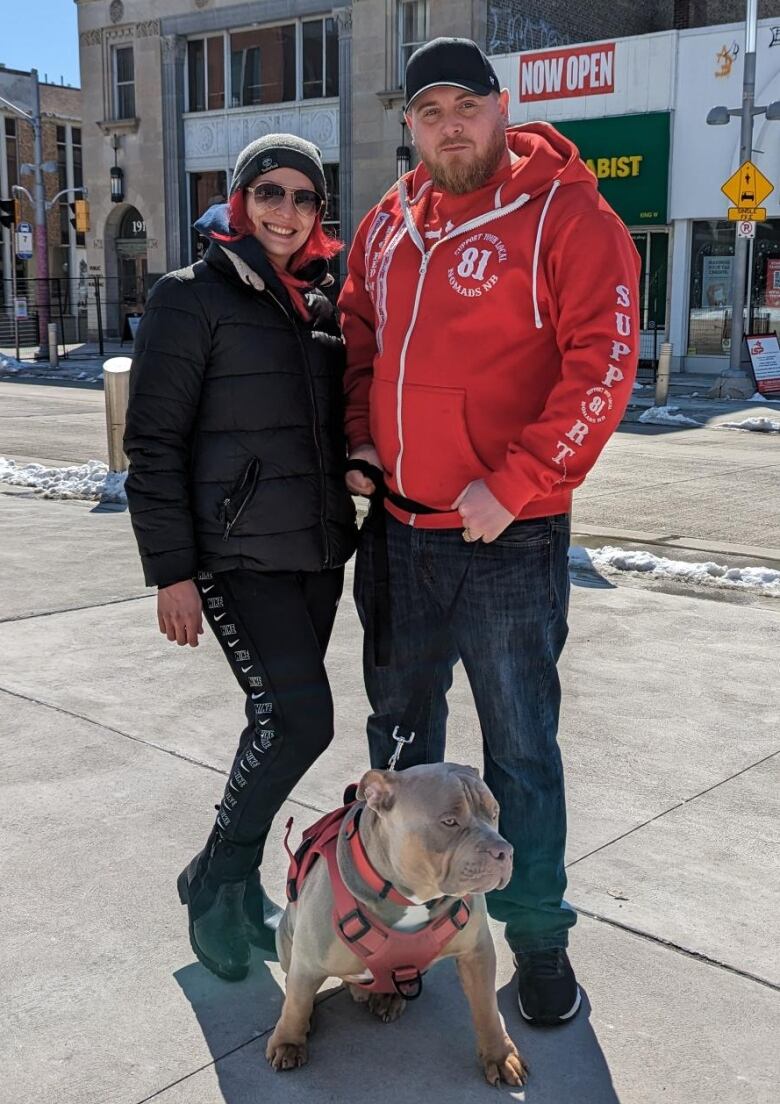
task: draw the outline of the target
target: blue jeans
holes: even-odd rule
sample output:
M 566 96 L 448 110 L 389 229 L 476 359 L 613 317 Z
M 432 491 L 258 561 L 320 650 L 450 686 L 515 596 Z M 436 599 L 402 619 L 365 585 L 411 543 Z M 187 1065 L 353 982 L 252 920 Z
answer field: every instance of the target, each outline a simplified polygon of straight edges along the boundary
M 387 536 L 391 602 L 392 650 L 390 666 L 376 667 L 374 660 L 372 533 L 363 526 L 356 563 L 355 600 L 364 630 L 364 675 L 372 711 L 367 726 L 372 767 L 385 768 L 394 748 L 392 731 L 405 709 L 422 662 L 427 662 L 430 694 L 413 743 L 403 748 L 399 768 L 445 759 L 447 696 L 454 666 L 461 658 L 473 693 L 483 737 L 484 778 L 501 806 L 500 831 L 514 847 L 514 872 L 507 889 L 487 895 L 490 915 L 506 924 L 506 939 L 515 952 L 564 946 L 577 914 L 562 898 L 567 884 L 564 866 L 566 819 L 563 772 L 557 737 L 560 697 L 557 663 L 567 637 L 569 515 L 515 522 L 494 542 L 477 547 L 452 620 L 447 653 L 434 661 L 425 660 L 432 633 L 440 626 L 472 551 L 459 530 L 423 530 L 404 525 L 387 515 Z

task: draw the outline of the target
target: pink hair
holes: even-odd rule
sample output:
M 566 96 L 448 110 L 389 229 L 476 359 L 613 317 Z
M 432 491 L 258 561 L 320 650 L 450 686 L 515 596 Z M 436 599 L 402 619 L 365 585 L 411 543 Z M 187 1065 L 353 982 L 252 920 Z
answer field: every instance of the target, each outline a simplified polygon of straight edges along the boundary
M 301 290 L 309 286 L 307 282 L 295 276 L 294 272 L 314 260 L 330 260 L 343 249 L 343 243 L 326 232 L 322 225 L 321 212 L 317 217 L 305 244 L 291 257 L 288 269 L 283 269 L 272 263 L 277 275 L 286 288 L 295 308 L 304 319 L 308 320 L 310 316 Z M 228 203 L 230 235 L 211 234 L 217 241 L 234 242 L 255 234 L 255 228 L 246 210 L 243 191 L 238 189 L 230 198 Z

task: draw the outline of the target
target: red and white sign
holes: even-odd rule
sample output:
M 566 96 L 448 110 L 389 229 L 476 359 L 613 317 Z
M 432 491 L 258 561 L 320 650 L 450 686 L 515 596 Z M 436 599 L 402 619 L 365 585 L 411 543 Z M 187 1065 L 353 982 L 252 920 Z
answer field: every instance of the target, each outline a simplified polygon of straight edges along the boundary
M 776 308 L 780 306 L 780 258 L 775 258 L 769 257 L 766 261 L 766 276 L 765 295 L 764 306 Z
M 740 221 L 737 227 L 738 237 L 748 239 L 755 238 L 755 231 L 756 225 L 755 221 Z
M 520 72 L 519 87 L 519 98 L 521 102 L 549 100 L 613 93 L 615 89 L 614 84 L 615 42 L 564 49 L 522 54 L 519 59 Z
M 776 333 L 762 335 L 745 335 L 754 378 L 757 390 L 761 394 L 773 395 L 780 393 L 780 347 Z

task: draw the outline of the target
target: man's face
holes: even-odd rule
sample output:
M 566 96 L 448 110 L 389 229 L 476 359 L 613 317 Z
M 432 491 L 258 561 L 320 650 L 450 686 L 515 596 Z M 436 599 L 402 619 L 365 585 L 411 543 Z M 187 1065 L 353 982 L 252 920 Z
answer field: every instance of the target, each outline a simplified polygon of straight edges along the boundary
M 406 114 L 406 120 L 421 158 L 432 177 L 435 186 L 453 194 L 464 194 L 480 187 L 494 174 L 507 150 L 505 131 L 508 121 L 508 91 L 481 96 L 453 86 L 440 86 L 421 93 L 413 102 Z

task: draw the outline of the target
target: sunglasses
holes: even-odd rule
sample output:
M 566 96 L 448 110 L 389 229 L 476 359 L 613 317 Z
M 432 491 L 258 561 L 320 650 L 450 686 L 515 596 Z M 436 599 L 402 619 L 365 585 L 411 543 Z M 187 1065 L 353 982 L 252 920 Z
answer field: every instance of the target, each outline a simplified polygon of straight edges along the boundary
M 295 208 L 301 214 L 305 216 L 317 215 L 325 201 L 314 191 L 309 189 L 290 189 L 276 183 L 266 182 L 258 185 L 252 189 L 248 189 L 253 195 L 257 205 L 268 210 L 275 210 L 281 207 L 287 194 L 291 194 Z

